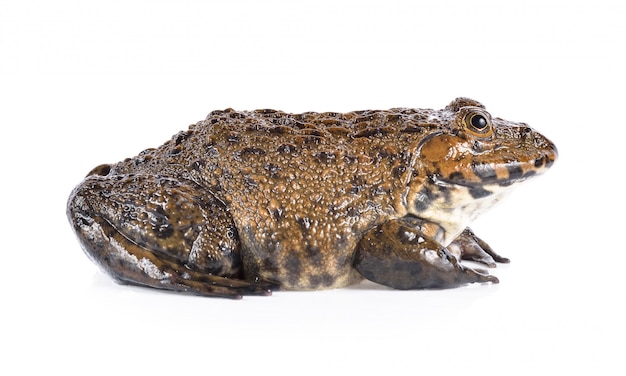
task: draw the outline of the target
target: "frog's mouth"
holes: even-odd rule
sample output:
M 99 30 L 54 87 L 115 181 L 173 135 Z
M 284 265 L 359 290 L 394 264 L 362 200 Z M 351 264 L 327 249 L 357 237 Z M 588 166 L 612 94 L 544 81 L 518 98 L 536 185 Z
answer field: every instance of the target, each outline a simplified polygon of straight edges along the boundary
M 506 189 L 511 186 L 521 183 L 532 177 L 542 173 L 548 169 L 554 162 L 556 154 L 552 155 L 547 153 L 523 162 L 489 163 L 473 163 L 470 170 L 464 173 L 456 171 L 445 177 L 436 175 L 431 178 L 437 186 L 450 188 L 455 186 L 467 189 L 471 196 L 476 199 L 488 196 Z

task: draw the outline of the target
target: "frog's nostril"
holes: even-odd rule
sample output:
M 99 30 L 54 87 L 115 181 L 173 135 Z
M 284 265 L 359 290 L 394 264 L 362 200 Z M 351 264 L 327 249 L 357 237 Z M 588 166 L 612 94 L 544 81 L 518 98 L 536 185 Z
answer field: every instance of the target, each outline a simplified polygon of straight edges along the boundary
M 104 176 L 108 175 L 111 170 L 111 165 L 109 164 L 103 164 L 96 167 L 87 174 L 87 176 L 97 175 Z

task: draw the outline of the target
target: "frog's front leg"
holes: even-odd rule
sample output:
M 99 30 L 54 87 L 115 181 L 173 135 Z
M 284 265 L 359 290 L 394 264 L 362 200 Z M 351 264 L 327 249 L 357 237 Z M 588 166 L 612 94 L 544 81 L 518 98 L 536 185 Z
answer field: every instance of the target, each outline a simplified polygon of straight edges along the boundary
M 467 228 L 446 248 L 459 259 L 468 260 L 481 263 L 493 268 L 496 267 L 496 263 L 510 263 L 509 259 L 501 256 L 494 251 L 487 243 L 475 235 L 473 231 L 469 228 Z
M 270 295 L 272 285 L 268 283 L 243 280 L 239 241 L 237 231 L 227 210 L 221 202 L 193 183 L 161 176 L 141 175 L 105 176 L 96 173 L 89 176 L 72 192 L 68 204 L 68 216 L 86 254 L 106 272 L 119 282 L 210 296 L 238 298 L 245 294 Z
M 354 267 L 367 279 L 380 284 L 399 289 L 450 288 L 470 283 L 479 282 L 483 283 L 487 282 L 498 283 L 498 279 L 491 275 L 464 266 L 444 247 L 432 238 L 424 235 L 420 225 L 411 219 L 399 219 L 388 221 L 367 232 L 358 244 L 354 259 Z

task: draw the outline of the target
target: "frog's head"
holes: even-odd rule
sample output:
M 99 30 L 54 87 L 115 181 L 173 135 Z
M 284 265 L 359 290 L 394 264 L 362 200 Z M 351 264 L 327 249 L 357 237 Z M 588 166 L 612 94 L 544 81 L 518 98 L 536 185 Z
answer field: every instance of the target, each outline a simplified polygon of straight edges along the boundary
M 439 127 L 423 139 L 416 148 L 416 164 L 415 169 L 420 175 L 412 182 L 408 197 L 409 210 L 412 214 L 427 218 L 438 215 L 457 216 L 460 222 L 466 222 L 496 202 L 512 187 L 544 172 L 553 164 L 557 156 L 557 149 L 552 142 L 523 123 L 514 123 L 498 118 L 492 118 L 483 105 L 473 100 L 459 97 L 439 113 Z M 468 223 L 458 223 L 457 226 L 464 226 Z M 456 223 L 456 218 L 446 218 Z M 432 218 L 441 221 L 445 219 L 439 218 Z

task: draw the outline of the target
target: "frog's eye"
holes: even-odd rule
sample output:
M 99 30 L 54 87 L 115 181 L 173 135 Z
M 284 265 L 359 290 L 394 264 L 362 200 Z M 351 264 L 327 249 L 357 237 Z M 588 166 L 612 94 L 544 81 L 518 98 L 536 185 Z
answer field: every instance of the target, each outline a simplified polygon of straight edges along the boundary
M 489 137 L 492 133 L 492 126 L 489 116 L 482 113 L 475 111 L 471 111 L 466 114 L 463 120 L 464 125 L 467 130 L 472 134 L 479 137 Z

